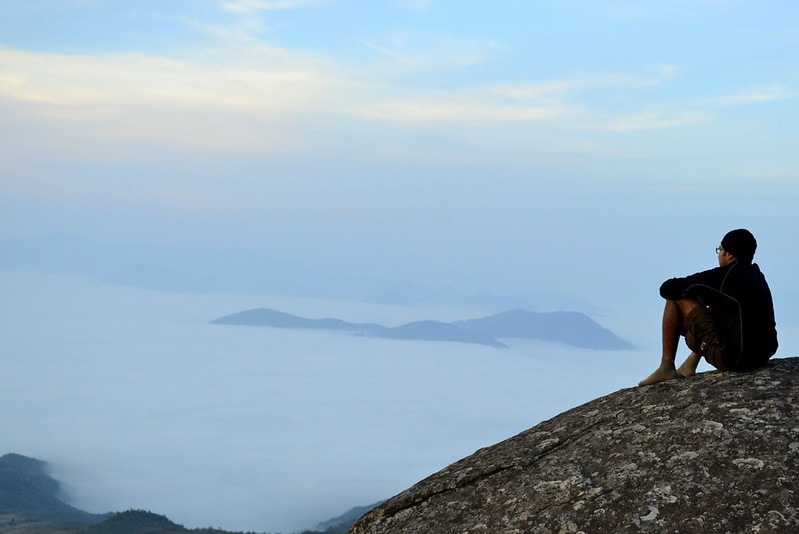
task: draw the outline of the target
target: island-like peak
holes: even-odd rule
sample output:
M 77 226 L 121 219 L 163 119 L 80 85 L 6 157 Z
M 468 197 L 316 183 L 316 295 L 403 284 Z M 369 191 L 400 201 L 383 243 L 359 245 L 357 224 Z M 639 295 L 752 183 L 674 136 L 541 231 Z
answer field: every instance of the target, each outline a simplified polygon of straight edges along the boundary
M 523 310 L 512 310 L 480 318 L 450 322 L 431 320 L 421 320 L 394 327 L 389 327 L 373 323 L 355 323 L 333 318 L 307 318 L 268 308 L 256 308 L 235 313 L 215 319 L 210 323 L 224 325 L 261 326 L 278 328 L 317 329 L 345 331 L 375 337 L 396 339 L 474 343 L 494 347 L 506 347 L 498 338 L 523 338 L 563 343 L 577 347 L 599 350 L 628 350 L 634 347 L 581 312 L 534 312 Z

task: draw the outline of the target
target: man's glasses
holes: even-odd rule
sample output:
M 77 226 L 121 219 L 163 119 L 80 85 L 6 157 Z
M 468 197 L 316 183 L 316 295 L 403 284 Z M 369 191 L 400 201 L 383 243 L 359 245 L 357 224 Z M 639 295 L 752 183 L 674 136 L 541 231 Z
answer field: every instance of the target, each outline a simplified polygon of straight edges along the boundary
M 717 248 L 716 246 L 715 252 L 718 254 L 722 251 L 724 250 L 722 246 L 718 246 Z

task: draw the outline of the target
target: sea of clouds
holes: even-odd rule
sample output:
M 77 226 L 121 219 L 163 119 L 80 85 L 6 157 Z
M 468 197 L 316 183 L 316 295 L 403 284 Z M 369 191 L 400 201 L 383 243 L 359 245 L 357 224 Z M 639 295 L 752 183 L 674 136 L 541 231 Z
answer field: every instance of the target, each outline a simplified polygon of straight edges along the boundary
M 266 297 L 262 295 L 181 295 L 98 284 L 82 278 L 1 272 L 0 328 L 4 346 L 0 391 L 0 453 L 14 452 L 46 460 L 71 504 L 94 513 L 140 508 L 163 514 L 186 527 L 218 527 L 230 530 L 294 532 L 309 528 L 350 508 L 387 498 L 448 464 L 584 402 L 635 384 L 655 367 L 659 356 L 659 309 L 635 310 L 634 318 L 609 315 L 605 324 L 640 347 L 634 351 L 600 352 L 535 341 L 509 340 L 509 350 L 457 343 L 373 339 L 336 332 L 211 325 L 208 320 L 253 307 L 270 307 L 309 317 L 330 317 L 393 325 L 419 319 L 455 320 L 480 316 L 480 310 L 388 306 L 350 302 Z

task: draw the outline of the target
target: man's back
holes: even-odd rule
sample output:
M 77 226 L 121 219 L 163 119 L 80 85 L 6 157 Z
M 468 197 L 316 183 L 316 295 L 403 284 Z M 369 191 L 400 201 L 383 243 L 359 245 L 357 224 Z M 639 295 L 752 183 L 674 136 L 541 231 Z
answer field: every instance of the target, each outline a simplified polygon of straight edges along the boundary
M 778 344 L 771 292 L 765 278 L 757 264 L 737 261 L 730 264 L 703 271 L 686 277 L 667 280 L 660 288 L 660 295 L 667 299 L 696 298 L 710 307 L 726 346 L 725 352 L 730 364 L 737 368 L 746 369 L 761 366 L 776 352 Z
M 757 264 L 745 264 L 737 262 L 731 266 L 727 282 L 721 289 L 722 293 L 728 294 L 737 300 L 740 306 L 741 318 L 741 366 L 754 368 L 762 365 L 776 352 L 778 345 L 775 319 L 771 292 L 765 277 Z

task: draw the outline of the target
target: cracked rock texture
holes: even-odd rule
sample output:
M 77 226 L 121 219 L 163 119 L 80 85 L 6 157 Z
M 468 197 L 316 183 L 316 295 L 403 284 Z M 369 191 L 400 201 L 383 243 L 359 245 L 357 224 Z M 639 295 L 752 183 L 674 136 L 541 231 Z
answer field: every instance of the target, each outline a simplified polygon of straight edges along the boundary
M 704 373 L 690 378 L 623 390 L 574 408 L 500 443 L 478 451 L 414 485 L 364 516 L 349 530 L 350 534 L 453 533 L 618 533 L 622 532 L 683 533 L 773 533 L 799 532 L 799 407 L 794 405 L 799 391 L 799 358 L 773 359 L 767 368 L 748 373 Z

